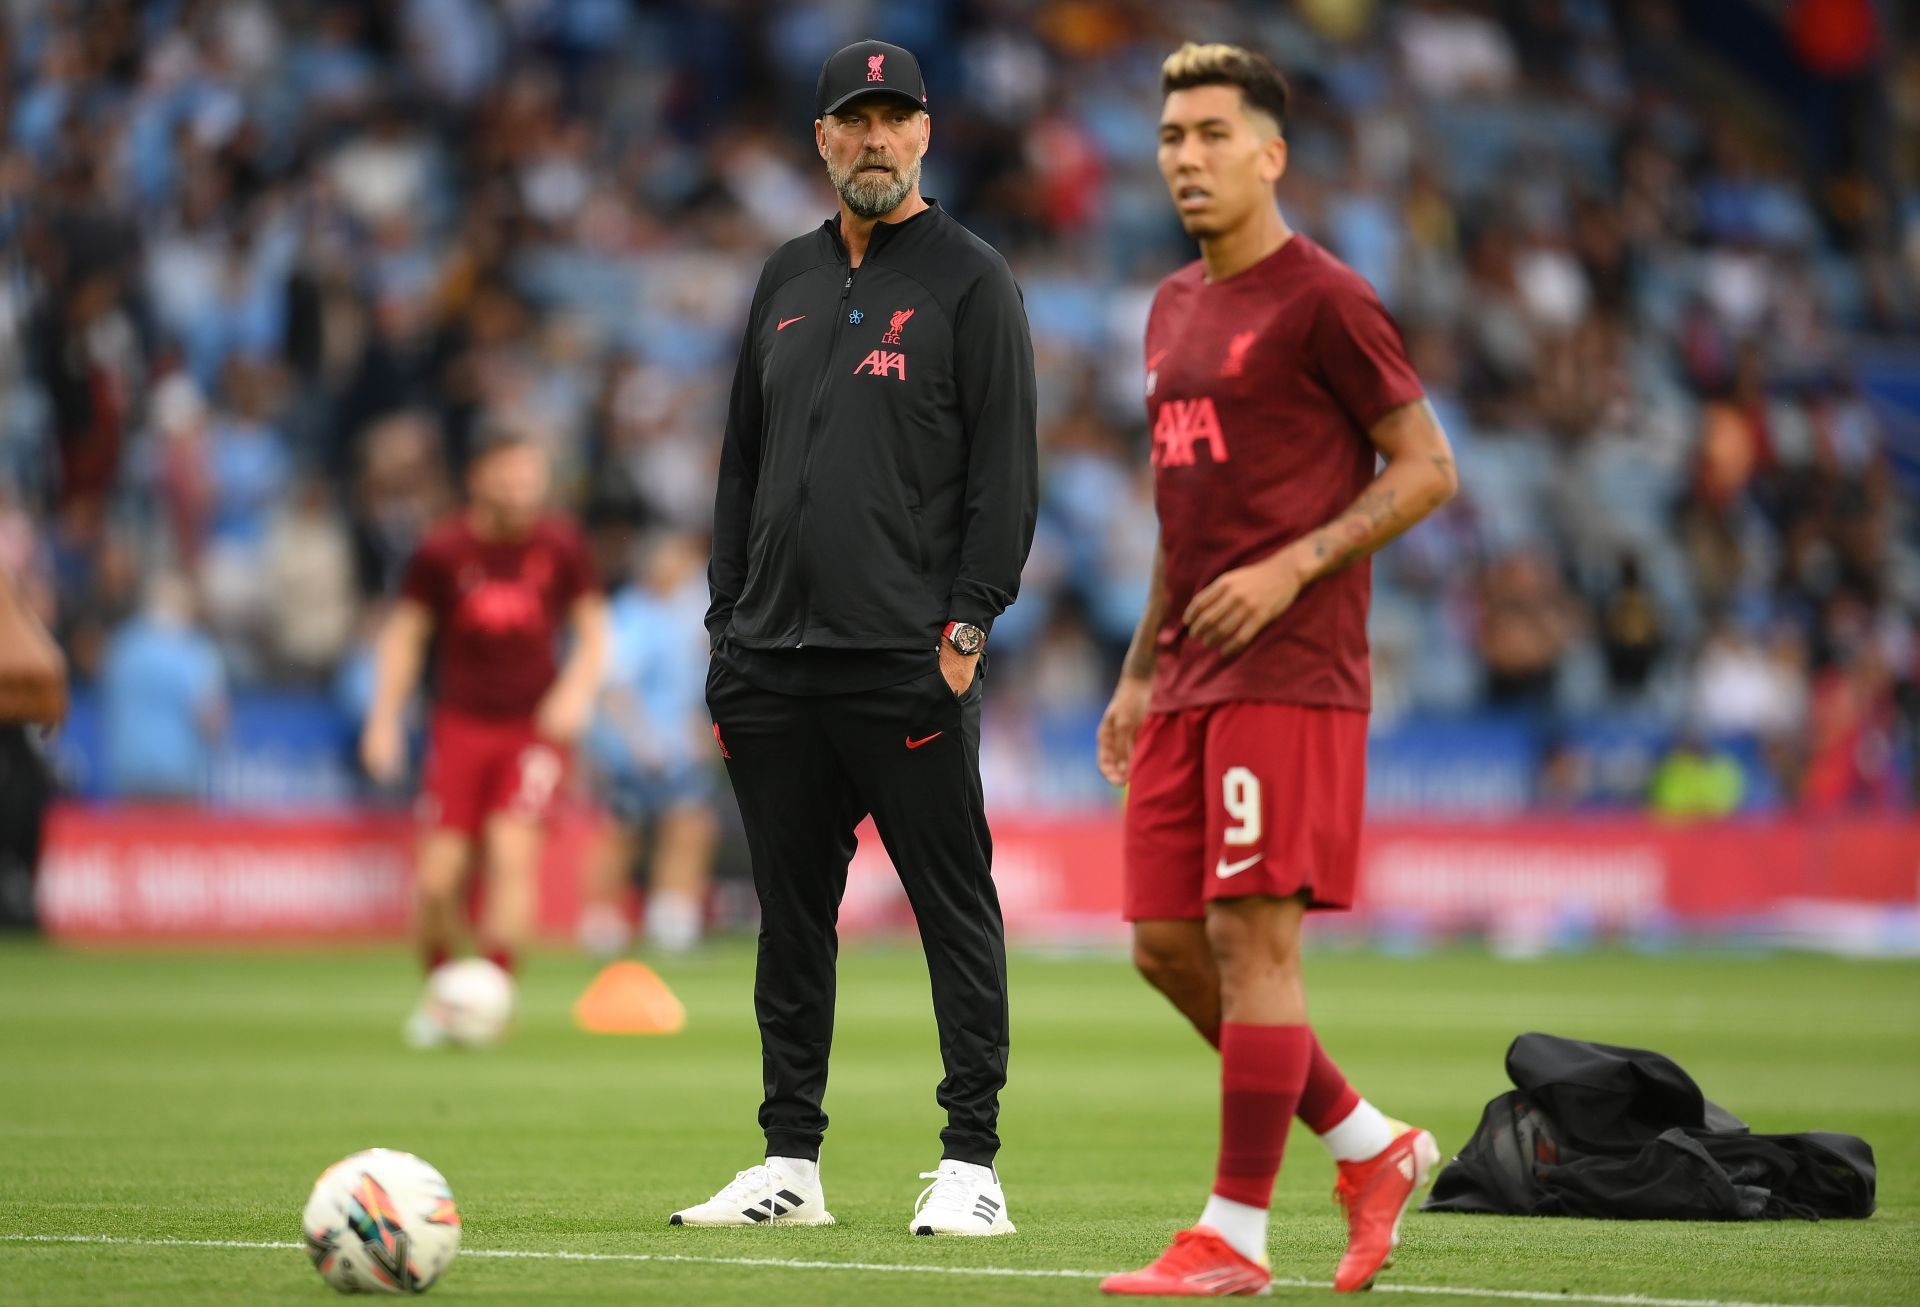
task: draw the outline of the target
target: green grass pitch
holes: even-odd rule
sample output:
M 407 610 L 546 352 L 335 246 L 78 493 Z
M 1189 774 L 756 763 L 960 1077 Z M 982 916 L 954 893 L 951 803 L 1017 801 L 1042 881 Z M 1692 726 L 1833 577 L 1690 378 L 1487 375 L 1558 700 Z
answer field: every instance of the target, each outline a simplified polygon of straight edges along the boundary
M 401 953 L 99 954 L 0 944 L 0 1302 L 19 1304 L 327 1303 L 334 1299 L 298 1250 L 29 1241 L 21 1236 L 293 1243 L 308 1186 L 338 1156 L 375 1144 L 418 1151 L 449 1176 L 466 1220 L 464 1253 L 433 1294 L 446 1302 L 740 1303 L 761 1307 L 885 1303 L 1094 1303 L 1093 1280 L 730 1263 L 727 1259 L 1102 1272 L 1140 1265 L 1198 1213 L 1210 1176 L 1216 1126 L 1214 1059 L 1118 958 L 1020 956 L 1013 963 L 1015 1039 L 1001 1162 L 1018 1236 L 991 1240 L 916 1240 L 904 1230 L 910 1205 L 937 1156 L 937 1054 L 921 959 L 908 948 L 858 948 L 844 956 L 824 1179 L 839 1226 L 821 1230 L 673 1231 L 664 1220 L 756 1159 L 757 1052 L 749 1002 L 751 950 L 733 942 L 662 970 L 691 1010 L 688 1031 L 673 1038 L 592 1038 L 572 1030 L 567 1008 L 593 969 L 573 957 L 537 957 L 526 973 L 521 1026 L 509 1046 L 481 1055 L 409 1054 L 397 1036 L 417 978 Z M 1881 1212 L 1869 1222 L 1702 1225 L 1414 1216 L 1383 1289 L 1448 1288 L 1457 1301 L 1491 1290 L 1547 1297 L 1864 1305 L 1920 1302 L 1920 966 L 1787 957 L 1598 955 L 1509 965 L 1461 952 L 1414 960 L 1319 952 L 1308 965 L 1316 1024 L 1357 1085 L 1390 1112 L 1432 1127 L 1450 1152 L 1504 1084 L 1500 1058 L 1511 1036 L 1529 1028 L 1653 1047 L 1674 1055 L 1718 1098 L 1762 1130 L 1829 1128 L 1863 1134 L 1879 1154 Z M 1276 1196 L 1272 1254 L 1277 1276 L 1325 1283 L 1341 1250 L 1328 1161 L 1314 1140 L 1296 1129 Z M 620 1255 L 624 1260 L 490 1258 L 483 1250 Z M 1281 1284 L 1276 1297 L 1325 1298 L 1325 1289 Z

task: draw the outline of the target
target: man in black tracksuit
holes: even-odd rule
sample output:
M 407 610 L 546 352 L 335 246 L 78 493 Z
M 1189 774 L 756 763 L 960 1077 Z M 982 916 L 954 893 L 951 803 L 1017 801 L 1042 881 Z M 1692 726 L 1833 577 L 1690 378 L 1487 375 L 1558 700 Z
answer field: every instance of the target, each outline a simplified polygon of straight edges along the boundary
M 920 1234 L 1012 1234 L 994 1164 L 997 1110 L 1009 1050 L 1005 955 L 978 764 L 982 650 L 995 618 L 1014 600 L 1037 510 L 1034 363 L 1021 296 L 1003 258 L 918 192 L 919 166 L 930 133 L 916 60 L 901 47 L 866 40 L 834 54 L 821 71 L 816 142 L 841 199 L 839 214 L 770 257 L 757 284 L 734 381 L 717 488 L 708 626 L 715 652 L 707 699 L 745 825 L 762 912 L 755 1004 L 763 1041 L 765 1161 L 671 1221 L 683 1225 L 830 1224 L 817 1170 L 835 997 L 836 921 L 859 821 L 871 814 L 910 899 L 928 961 L 943 1060 L 944 1154 L 908 1224 Z

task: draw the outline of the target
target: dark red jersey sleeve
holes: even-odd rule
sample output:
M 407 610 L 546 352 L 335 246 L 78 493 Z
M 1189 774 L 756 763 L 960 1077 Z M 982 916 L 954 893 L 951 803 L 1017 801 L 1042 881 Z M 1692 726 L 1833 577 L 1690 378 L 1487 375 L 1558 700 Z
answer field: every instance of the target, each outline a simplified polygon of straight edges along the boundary
M 1355 275 L 1330 279 L 1319 303 L 1310 339 L 1323 382 L 1361 429 L 1368 430 L 1394 409 L 1422 398 L 1425 392 L 1408 358 L 1398 327 L 1370 287 Z
M 401 597 L 417 602 L 427 609 L 438 622 L 444 620 L 450 608 L 451 596 L 451 574 L 446 553 L 439 545 L 435 536 L 429 536 L 416 548 L 403 573 L 400 589 Z
M 563 612 L 571 608 L 572 604 L 581 597 L 598 593 L 601 586 L 584 534 L 570 521 L 564 521 L 557 526 L 561 544 L 558 552 L 556 575 L 556 596 Z

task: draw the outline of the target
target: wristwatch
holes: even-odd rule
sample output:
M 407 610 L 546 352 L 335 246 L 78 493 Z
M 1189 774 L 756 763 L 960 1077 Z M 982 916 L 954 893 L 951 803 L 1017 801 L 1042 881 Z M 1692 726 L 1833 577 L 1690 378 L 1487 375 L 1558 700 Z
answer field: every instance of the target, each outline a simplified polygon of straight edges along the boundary
M 964 656 L 974 656 L 982 651 L 986 642 L 986 633 L 979 628 L 970 624 L 951 620 L 943 630 L 942 636 L 956 651 Z

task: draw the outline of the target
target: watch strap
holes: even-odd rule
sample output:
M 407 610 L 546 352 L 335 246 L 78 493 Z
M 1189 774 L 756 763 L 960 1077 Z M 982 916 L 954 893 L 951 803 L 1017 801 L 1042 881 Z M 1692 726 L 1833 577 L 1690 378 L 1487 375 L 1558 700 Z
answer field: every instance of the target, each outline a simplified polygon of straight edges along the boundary
M 962 622 L 956 619 L 948 622 L 942 631 L 942 637 L 948 644 L 958 648 L 953 639 L 955 631 L 962 626 L 970 626 L 971 624 Z M 985 638 L 985 633 L 981 630 L 981 649 L 984 650 Z M 973 627 L 974 630 L 979 631 L 979 627 Z

